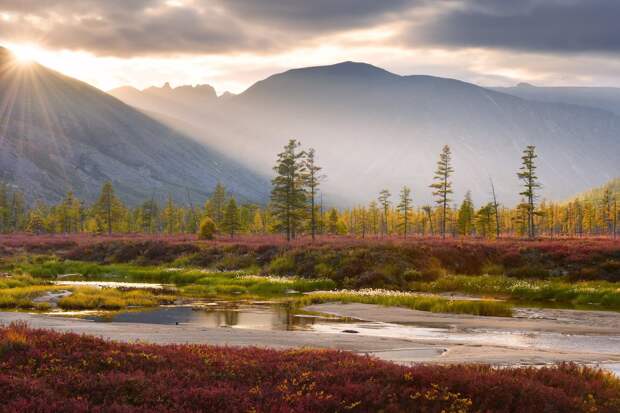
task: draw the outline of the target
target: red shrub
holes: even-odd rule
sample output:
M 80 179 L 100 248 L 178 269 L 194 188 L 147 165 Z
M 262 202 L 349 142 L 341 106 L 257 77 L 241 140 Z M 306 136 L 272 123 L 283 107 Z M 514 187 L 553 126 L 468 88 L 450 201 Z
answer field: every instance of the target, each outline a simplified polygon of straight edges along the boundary
M 620 381 L 601 371 L 569 365 L 536 369 L 531 368 L 497 369 L 486 366 L 427 366 L 405 367 L 345 352 L 318 350 L 300 350 L 280 351 L 251 348 L 226 348 L 201 345 L 176 345 L 118 344 L 91 337 L 28 329 L 23 326 L 13 325 L 0 331 L 0 411 L 88 411 L 123 412 L 134 411 L 319 412 L 351 411 L 364 412 L 448 412 L 465 411 L 502 412 L 618 412 L 620 408 Z M 6 344 L 15 336 L 25 337 L 28 345 L 15 350 Z

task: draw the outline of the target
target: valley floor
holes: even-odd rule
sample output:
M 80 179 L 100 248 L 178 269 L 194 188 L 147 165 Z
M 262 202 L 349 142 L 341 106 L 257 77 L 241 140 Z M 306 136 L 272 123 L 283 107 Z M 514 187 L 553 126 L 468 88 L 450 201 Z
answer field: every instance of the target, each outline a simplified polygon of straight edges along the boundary
M 346 350 L 404 364 L 419 362 L 447 364 L 460 363 L 487 363 L 497 365 L 539 365 L 569 361 L 585 364 L 611 365 L 620 363 L 620 313 L 608 312 L 544 309 L 518 309 L 514 318 L 428 313 L 404 308 L 359 304 L 326 303 L 309 306 L 306 310 L 349 317 L 356 320 L 352 323 L 324 326 L 312 331 L 269 331 L 235 328 L 212 328 L 193 325 L 165 325 L 117 322 L 97 323 L 80 319 L 14 312 L 0 312 L 0 323 L 7 324 L 16 321 L 26 322 L 30 327 L 93 335 L 117 341 L 128 342 L 140 341 L 160 344 L 183 343 L 194 343 L 231 346 L 254 346 L 266 348 L 326 348 Z

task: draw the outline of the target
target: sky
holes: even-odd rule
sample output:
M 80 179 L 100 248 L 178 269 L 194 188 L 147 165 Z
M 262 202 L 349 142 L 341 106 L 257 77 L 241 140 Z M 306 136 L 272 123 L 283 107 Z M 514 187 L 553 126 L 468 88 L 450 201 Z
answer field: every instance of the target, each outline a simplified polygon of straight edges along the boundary
M 141 89 L 153 85 L 212 84 L 220 94 L 227 90 L 238 94 L 257 80 L 291 68 L 329 64 L 350 60 L 370 63 L 399 74 L 425 74 L 455 78 L 487 86 L 509 86 L 523 81 L 537 85 L 620 86 L 620 0 L 0 0 L 0 45 L 8 47 L 24 60 L 33 59 L 47 66 L 106 90 L 123 85 L 130 85 Z

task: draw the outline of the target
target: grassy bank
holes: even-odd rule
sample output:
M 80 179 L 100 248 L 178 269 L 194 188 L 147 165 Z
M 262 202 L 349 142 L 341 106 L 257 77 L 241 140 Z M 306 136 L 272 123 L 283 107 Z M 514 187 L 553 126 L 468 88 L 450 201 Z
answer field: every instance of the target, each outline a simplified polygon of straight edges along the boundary
M 536 368 L 493 368 L 486 366 L 401 366 L 346 352 L 319 350 L 295 350 L 281 351 L 253 348 L 231 348 L 200 345 L 175 345 L 121 344 L 92 337 L 28 329 L 19 324 L 0 329 L 0 397 L 5 411 L 145 411 L 162 412 L 185 411 L 268 412 L 403 412 L 540 412 L 575 413 L 584 412 L 615 413 L 620 410 L 620 381 L 608 373 L 574 365 Z
M 422 296 L 405 292 L 382 290 L 367 290 L 342 290 L 310 293 L 299 299 L 298 304 L 305 305 L 328 302 L 359 303 L 404 307 L 421 311 L 428 311 L 438 313 L 473 314 L 474 315 L 508 317 L 512 316 L 512 305 L 500 301 L 480 300 L 453 300 L 441 297 Z
M 116 310 L 134 306 L 139 307 L 145 307 L 174 302 L 175 296 L 156 294 L 150 291 L 139 290 L 123 291 L 111 288 L 96 288 L 90 287 L 60 286 L 52 285 L 49 281 L 35 278 L 25 275 L 20 276 L 0 278 L 0 308 L 13 309 L 33 309 L 43 311 L 49 310 L 52 306 L 47 302 L 34 302 L 35 299 L 49 292 L 66 291 L 72 292 L 70 296 L 61 298 L 58 302 L 59 307 L 66 310 L 85 310 L 89 309 Z
M 620 284 L 600 281 L 580 282 L 570 282 L 559 280 L 523 280 L 502 276 L 445 276 L 431 282 L 415 282 L 411 284 L 411 288 L 416 291 L 433 293 L 450 292 L 456 292 L 481 296 L 500 297 L 518 302 L 562 305 L 569 306 L 581 306 L 620 311 Z

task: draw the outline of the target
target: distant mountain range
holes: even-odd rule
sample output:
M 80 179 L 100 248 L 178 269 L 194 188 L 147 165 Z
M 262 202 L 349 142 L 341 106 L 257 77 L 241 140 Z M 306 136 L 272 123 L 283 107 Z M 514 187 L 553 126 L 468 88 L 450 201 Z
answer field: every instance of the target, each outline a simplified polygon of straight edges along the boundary
M 496 87 L 491 89 L 496 91 L 513 95 L 525 99 L 546 102 L 560 103 L 590 107 L 609 111 L 620 116 L 620 88 L 612 87 L 539 87 L 525 83 L 521 83 L 513 87 Z
M 87 84 L 65 76 L 37 64 L 24 65 L 16 62 L 10 52 L 0 48 L 0 100 L 2 116 L 0 120 L 0 179 L 22 190 L 30 200 L 43 199 L 56 202 L 70 189 L 79 197 L 92 201 L 96 198 L 103 182 L 111 180 L 119 194 L 126 202 L 135 203 L 149 199 L 154 196 L 160 199 L 172 195 L 178 202 L 203 202 L 219 180 L 240 198 L 257 202 L 267 201 L 269 187 L 267 179 L 215 149 L 179 133 L 113 97 Z M 187 89 L 187 95 L 180 94 L 184 100 L 197 99 L 194 89 Z M 199 96 L 207 94 L 207 88 L 199 88 Z
M 589 101 L 582 95 L 546 88 L 520 87 L 492 90 L 456 80 L 427 76 L 400 76 L 365 63 L 346 62 L 334 65 L 297 69 L 274 75 L 255 84 L 241 94 L 217 98 L 210 87 L 182 88 L 151 88 L 141 92 L 135 89 L 119 88 L 110 93 L 165 123 L 263 173 L 269 173 L 277 153 L 289 138 L 297 138 L 306 146 L 314 146 L 328 178 L 324 185 L 327 199 L 344 199 L 350 202 L 365 202 L 375 197 L 380 189 L 389 188 L 395 196 L 402 184 L 413 187 L 414 202 L 419 204 L 431 202 L 430 184 L 441 147 L 448 143 L 453 149 L 455 202 L 459 202 L 466 190 L 471 190 L 478 202 L 488 201 L 492 177 L 501 201 L 510 205 L 518 201 L 519 184 L 516 173 L 519 168 L 522 149 L 529 144 L 537 145 L 540 180 L 543 185 L 542 196 L 551 199 L 563 199 L 620 175 L 620 117 L 613 108 L 613 98 L 604 104 L 603 94 L 591 93 Z M 536 89 L 530 96 L 518 97 L 530 89 Z

